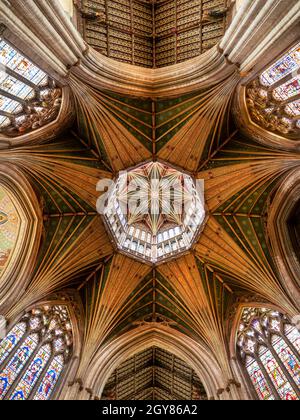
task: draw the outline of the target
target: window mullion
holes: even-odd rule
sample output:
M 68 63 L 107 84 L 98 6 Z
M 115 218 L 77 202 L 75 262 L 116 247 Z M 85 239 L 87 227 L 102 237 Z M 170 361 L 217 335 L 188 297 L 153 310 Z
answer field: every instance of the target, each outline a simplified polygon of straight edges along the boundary
M 274 385 L 273 384 L 272 380 L 270 379 L 269 375 L 259 357 L 257 354 L 254 354 L 255 359 L 258 364 L 258 365 L 262 372 L 268 385 L 272 391 L 273 394 L 277 400 L 281 400 L 281 398 Z
M 30 330 L 28 326 L 27 325 L 28 330 L 29 331 L 25 332 L 21 339 L 12 351 L 12 352 L 7 355 L 7 356 L 0 365 L 0 374 L 6 368 L 9 362 L 15 354 L 16 352 L 21 346 L 25 341 L 30 334 Z
M 290 81 L 295 75 L 295 74 L 296 73 L 292 72 L 272 85 L 267 87 L 267 89 L 272 91 L 276 89 L 282 85 Z
M 31 390 L 28 396 L 28 400 L 32 400 L 43 380 L 47 371 L 55 356 L 53 353 L 52 348 L 51 349 L 51 355 L 48 361 L 44 367 L 36 383 L 32 389 Z
M 3 116 L 11 119 L 15 119 L 16 115 L 14 114 L 13 114 L 0 110 L 0 116 Z
M 7 92 L 4 90 L 0 89 L 0 95 L 4 96 L 21 104 L 24 106 L 26 105 L 26 101 L 23 99 L 22 99 L 19 97 Z
M 285 106 L 296 101 L 300 99 L 300 94 L 297 94 L 297 95 L 290 97 L 286 100 L 281 102 L 280 101 L 280 106 Z
M 6 66 L 0 63 L 0 71 L 5 73 L 11 76 L 25 84 L 36 90 L 38 89 L 38 86 L 31 81 L 27 79 L 18 73 Z
M 300 399 L 300 395 L 299 390 L 294 380 L 286 368 L 284 364 L 279 357 L 277 353 L 273 347 L 274 346 L 270 344 L 269 347 L 269 349 L 272 355 L 282 370 L 290 384 L 293 389 Z M 271 333 L 270 335 L 270 341 L 271 339 Z
M 295 348 L 293 343 L 286 337 L 284 333 L 281 332 L 280 335 L 283 340 L 284 340 L 288 347 L 290 347 L 292 351 L 298 358 L 298 359 L 300 358 L 299 355 L 300 357 L 298 350 Z
M 42 341 L 39 336 L 39 341 L 37 346 L 27 361 L 23 366 L 21 370 L 15 379 L 4 399 L 8 401 L 10 397 L 16 389 L 17 386 L 28 369 L 31 363 L 35 357 L 42 346 L 43 345 Z M 36 334 L 40 335 L 40 331 L 36 333 L 31 331 L 28 335 L 28 336 Z

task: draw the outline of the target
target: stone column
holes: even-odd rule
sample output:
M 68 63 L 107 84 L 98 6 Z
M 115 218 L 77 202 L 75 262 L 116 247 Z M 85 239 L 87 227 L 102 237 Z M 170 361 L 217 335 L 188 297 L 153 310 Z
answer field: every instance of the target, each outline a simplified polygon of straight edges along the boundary
M 239 65 L 242 72 L 249 72 L 258 63 L 265 66 L 266 57 L 272 54 L 273 58 L 276 56 L 276 49 L 274 52 L 274 46 L 281 50 L 285 48 L 285 42 L 291 42 L 290 35 L 294 28 L 294 37 L 299 36 L 299 28 L 297 31 L 296 26 L 300 18 L 300 4 L 298 0 L 289 0 L 288 5 L 286 1 L 278 0 L 244 0 L 220 44 L 221 49 L 231 62 Z
M 7 322 L 4 316 L 2 315 L 0 315 L 0 340 L 1 340 L 6 337 L 7 332 L 6 330 Z

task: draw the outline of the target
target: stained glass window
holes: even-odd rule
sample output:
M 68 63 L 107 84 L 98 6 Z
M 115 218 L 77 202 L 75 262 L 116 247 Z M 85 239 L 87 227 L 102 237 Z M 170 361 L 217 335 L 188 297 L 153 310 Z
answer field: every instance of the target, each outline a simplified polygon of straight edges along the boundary
M 274 335 L 272 339 L 272 343 L 275 350 L 279 356 L 282 362 L 284 363 L 290 374 L 295 380 L 298 386 L 300 387 L 300 363 L 298 357 L 293 353 L 291 349 L 284 340 L 280 337 Z
M 277 61 L 263 73 L 260 78 L 261 82 L 264 86 L 270 86 L 274 84 L 287 76 L 300 67 L 300 42 Z
M 64 366 L 64 361 L 61 355 L 54 358 L 45 375 L 42 382 L 39 387 L 33 399 L 36 400 L 45 400 L 49 399 L 57 382 L 58 381 Z
M 256 361 L 252 358 L 248 356 L 247 358 L 246 365 L 248 373 L 251 379 L 256 391 L 259 396 L 260 400 L 274 400 L 274 397 L 270 388 L 263 374 Z
M 0 374 L 0 398 L 3 399 L 11 387 L 26 363 L 36 348 L 38 344 L 38 335 L 35 334 L 28 337 L 25 340 L 17 349 L 15 353 L 8 363 L 6 367 Z
M 280 101 L 284 101 L 295 96 L 295 95 L 299 94 L 300 90 L 300 76 L 298 76 L 280 86 L 273 91 L 273 96 L 276 100 Z
M 68 313 L 68 309 L 63 306 L 58 305 L 54 306 L 47 306 L 32 310 L 26 314 L 21 320 L 8 334 L 0 343 L 0 399 L 20 400 L 33 399 L 47 400 L 51 397 L 59 381 L 72 352 L 72 328 Z
M 286 137 L 298 139 L 300 126 L 300 102 L 299 98 L 300 90 L 300 78 L 299 74 L 300 64 L 300 42 L 285 54 L 258 77 L 249 84 L 246 90 L 246 98 L 249 111 L 253 121 L 267 130 L 277 132 Z
M 294 102 L 289 103 L 285 108 L 285 112 L 290 116 L 298 116 L 300 119 L 300 99 Z
M 21 339 L 25 333 L 26 328 L 26 324 L 24 323 L 20 323 L 15 326 L 6 338 L 1 341 L 0 346 L 0 363 L 4 362 L 3 361 L 10 353 L 18 343 Z
M 54 81 L 49 78 L 46 74 L 12 46 L 0 37 L 0 133 L 10 136 L 16 136 L 33 129 L 39 128 L 57 117 L 60 108 L 61 98 L 61 90 L 56 87 Z
M 277 311 L 261 308 L 246 308 L 243 312 L 240 323 L 237 340 L 237 345 L 241 362 L 244 367 L 251 382 L 260 400 L 271 400 L 275 399 L 288 400 L 300 400 L 300 334 L 296 328 L 290 323 L 288 319 Z

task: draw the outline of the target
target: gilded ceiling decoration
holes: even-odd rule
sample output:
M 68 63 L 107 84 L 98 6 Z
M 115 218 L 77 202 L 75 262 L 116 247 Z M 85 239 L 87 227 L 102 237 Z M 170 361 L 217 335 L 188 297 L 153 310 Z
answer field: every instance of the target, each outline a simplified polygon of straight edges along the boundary
M 199 179 L 197 185 L 190 175 L 184 173 L 161 162 L 148 162 L 130 170 L 121 172 L 115 182 L 102 204 L 101 208 L 97 206 L 98 211 L 102 214 L 105 222 L 115 242 L 116 248 L 120 251 L 153 264 L 163 261 L 167 258 L 174 258 L 190 249 L 197 238 L 204 223 L 205 217 L 203 186 Z
M 172 163 L 178 166 L 199 168 L 195 178 L 204 179 L 204 191 L 209 218 L 193 252 L 162 265 L 156 270 L 127 256 L 114 252 L 107 232 L 95 208 L 97 199 L 101 193 L 95 190 L 99 180 L 113 177 L 116 171 L 142 163 L 152 155 L 153 140 L 145 134 L 151 130 L 144 122 L 152 117 L 151 104 L 134 98 L 114 96 L 84 86 L 72 80 L 77 106 L 78 119 L 72 134 L 66 134 L 50 145 L 18 148 L 0 152 L 0 161 L 8 162 L 12 159 L 28 173 L 43 197 L 45 235 L 35 273 L 22 298 L 10 311 L 10 317 L 35 300 L 33 291 L 41 297 L 67 287 L 76 287 L 85 303 L 86 321 L 84 347 L 85 358 L 80 361 L 78 376 L 85 375 L 87 361 L 92 360 L 98 348 L 119 335 L 137 327 L 147 316 L 156 319 L 158 314 L 171 320 L 172 328 L 203 342 L 212 351 L 228 378 L 232 376 L 227 357 L 225 324 L 231 307 L 236 299 L 247 293 L 257 294 L 285 311 L 296 311 L 289 297 L 284 293 L 268 243 L 265 228 L 269 199 L 281 178 L 290 168 L 299 166 L 299 153 L 285 153 L 255 144 L 241 135 L 226 117 L 230 100 L 227 95 L 220 118 L 230 134 L 226 137 L 194 136 L 197 130 L 190 129 L 196 108 L 195 124 L 206 124 L 197 94 L 158 102 L 158 112 L 166 112 L 168 144 L 174 144 L 170 155 Z M 195 146 L 200 139 L 203 146 L 203 155 L 196 154 L 196 166 L 193 159 L 183 159 L 181 142 L 174 140 L 180 130 L 185 130 L 185 138 L 191 150 L 198 150 Z M 212 100 L 211 93 L 204 102 L 208 107 Z M 212 133 L 220 131 L 220 126 L 214 126 Z M 219 86 L 210 89 L 218 92 Z
M 113 400 L 207 400 L 207 395 L 201 382 L 194 371 L 183 361 L 174 355 L 157 347 L 153 347 L 146 350 L 123 362 L 114 372 L 108 380 L 102 395 L 102 399 Z
M 121 0 L 77 0 L 75 4 L 80 16 L 79 23 L 83 36 L 87 43 L 102 54 L 123 62 L 140 66 L 153 68 L 162 67 L 182 62 L 202 54 L 219 43 L 226 29 L 227 24 L 226 13 L 226 0 L 206 0 L 198 1 L 160 0 L 156 1 L 138 0 L 127 1 Z

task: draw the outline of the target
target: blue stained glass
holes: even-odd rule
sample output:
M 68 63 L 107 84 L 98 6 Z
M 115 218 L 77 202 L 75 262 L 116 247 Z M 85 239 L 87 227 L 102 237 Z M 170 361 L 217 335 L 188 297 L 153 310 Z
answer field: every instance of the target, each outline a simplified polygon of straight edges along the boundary
M 247 370 L 251 379 L 252 382 L 258 395 L 261 400 L 272 400 L 275 398 L 274 397 L 271 392 L 270 388 L 257 362 L 253 359 L 248 357 L 247 360 Z
M 34 395 L 34 400 L 47 400 L 49 399 L 62 372 L 64 365 L 64 358 L 60 355 L 54 358 L 49 367 L 43 379 L 42 383 L 41 383 L 35 396 Z
M 6 66 L 20 75 L 38 85 L 44 85 L 47 81 L 47 75 L 22 55 L 4 41 L 1 39 L 0 46 L 0 63 Z
M 300 67 L 300 44 L 298 44 L 293 48 L 286 54 L 282 57 L 274 64 L 263 73 L 260 78 L 262 84 L 266 86 L 271 86 L 282 79 L 287 76 Z
M 23 336 L 26 330 L 26 324 L 24 323 L 20 323 L 15 326 L 7 336 L 1 341 L 0 346 L 0 364 L 3 362 L 12 351 L 21 339 Z
M 33 98 L 35 94 L 33 89 L 27 85 L 11 76 L 3 73 L 1 74 L 0 72 L 0 89 L 22 99 L 29 99 Z
M 266 351 L 263 347 L 261 352 L 260 350 L 260 358 L 270 377 L 281 399 L 286 400 L 297 400 L 298 398 L 295 392 L 288 381 L 281 368 L 269 350 Z
M 7 366 L 0 374 L 0 399 L 3 399 L 9 390 L 11 386 L 22 369 L 34 351 L 38 344 L 38 335 L 34 334 L 26 338 L 24 342 L 18 349 L 15 354 L 9 362 Z
M 273 346 L 276 352 L 279 356 L 282 361 L 292 377 L 293 377 L 298 386 L 300 386 L 300 364 L 298 359 L 293 353 L 291 349 L 287 345 L 282 338 L 273 335 L 272 340 Z
M 16 114 L 22 111 L 22 106 L 17 102 L 4 96 L 0 95 L 0 110 L 1 110 L 10 114 Z
M 28 399 L 29 395 L 30 395 L 31 391 L 41 375 L 43 370 L 51 356 L 51 350 L 50 345 L 44 345 L 39 351 L 32 362 L 14 391 L 10 398 L 12 400 L 24 400 Z

